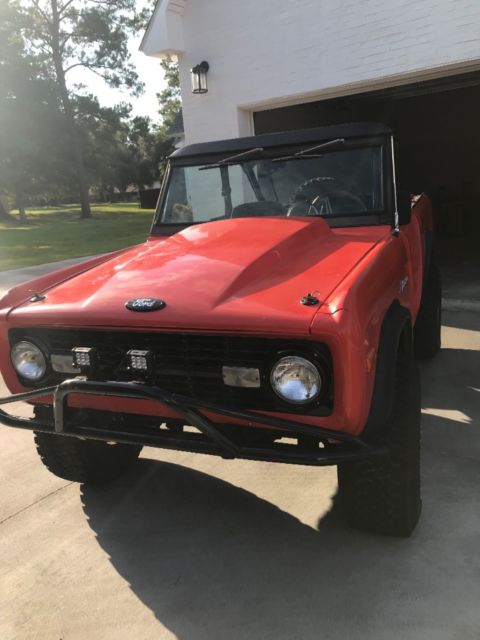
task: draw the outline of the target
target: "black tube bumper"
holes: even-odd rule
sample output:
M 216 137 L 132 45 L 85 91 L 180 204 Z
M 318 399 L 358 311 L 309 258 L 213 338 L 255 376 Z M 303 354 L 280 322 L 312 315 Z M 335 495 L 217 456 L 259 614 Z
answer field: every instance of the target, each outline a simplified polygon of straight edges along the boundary
M 63 382 L 57 386 L 34 390 L 0 399 L 0 405 L 36 399 L 53 395 L 53 420 L 17 418 L 0 409 L 0 423 L 12 427 L 67 436 L 71 436 L 219 455 L 226 458 L 240 458 L 313 465 L 330 465 L 387 454 L 385 447 L 366 442 L 360 438 L 345 433 L 274 417 L 267 414 L 218 405 L 171 393 L 158 388 L 132 382 L 100 382 L 74 378 Z M 119 397 L 155 401 L 176 411 L 181 424 L 195 426 L 197 433 L 148 427 L 142 429 L 117 427 L 100 428 L 76 424 L 68 419 L 68 395 L 73 394 Z M 206 416 L 204 412 L 213 412 L 226 418 L 240 419 L 248 424 L 259 424 L 266 428 L 261 432 L 276 434 L 270 440 L 250 443 L 239 442 L 224 428 Z M 298 439 L 298 444 L 288 444 L 274 441 L 283 437 Z

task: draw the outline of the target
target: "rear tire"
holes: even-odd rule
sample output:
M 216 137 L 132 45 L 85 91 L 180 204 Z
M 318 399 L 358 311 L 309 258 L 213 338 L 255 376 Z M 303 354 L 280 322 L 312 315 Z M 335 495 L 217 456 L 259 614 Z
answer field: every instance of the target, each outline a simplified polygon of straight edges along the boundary
M 35 443 L 42 462 L 52 473 L 64 479 L 82 483 L 100 484 L 113 480 L 135 463 L 141 451 L 141 446 L 122 444 L 110 444 L 106 442 L 94 440 L 82 440 L 74 437 L 45 433 L 35 432 Z
M 412 355 L 399 352 L 397 360 L 397 371 L 395 395 L 391 417 L 384 431 L 375 437 L 378 443 L 386 445 L 388 452 L 385 456 L 338 465 L 339 496 L 349 523 L 355 528 L 373 533 L 402 537 L 410 536 L 418 520 L 421 510 L 420 483 L 420 422 L 421 412 L 419 371 Z
M 441 350 L 441 301 L 442 297 L 441 276 L 437 265 L 432 262 L 424 287 L 421 304 L 414 329 L 414 340 L 415 356 L 419 359 L 428 359 L 433 357 Z

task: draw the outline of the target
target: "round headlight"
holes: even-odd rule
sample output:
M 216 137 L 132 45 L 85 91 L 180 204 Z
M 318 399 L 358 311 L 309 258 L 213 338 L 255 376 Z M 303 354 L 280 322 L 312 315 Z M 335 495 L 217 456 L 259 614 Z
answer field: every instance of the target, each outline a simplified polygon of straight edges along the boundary
M 30 381 L 38 381 L 44 376 L 47 370 L 47 363 L 45 355 L 37 345 L 27 341 L 21 341 L 14 345 L 11 350 L 11 359 L 14 367 L 18 374 L 23 378 Z
M 319 395 L 322 388 L 322 379 L 319 371 L 315 365 L 310 361 L 300 356 L 287 356 L 282 358 L 273 366 L 270 378 L 272 387 L 276 394 L 285 401 L 296 404 L 304 404 L 314 401 Z

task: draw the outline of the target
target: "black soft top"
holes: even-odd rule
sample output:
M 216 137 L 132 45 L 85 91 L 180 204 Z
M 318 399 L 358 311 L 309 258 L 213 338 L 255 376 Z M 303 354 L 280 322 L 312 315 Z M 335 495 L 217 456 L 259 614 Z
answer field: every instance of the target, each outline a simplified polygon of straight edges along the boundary
M 193 157 L 247 150 L 258 147 L 265 148 L 307 143 L 340 138 L 352 139 L 378 136 L 391 135 L 393 131 L 388 127 L 380 123 L 359 122 L 299 130 L 223 140 L 187 145 L 173 153 L 170 157 L 174 162 Z

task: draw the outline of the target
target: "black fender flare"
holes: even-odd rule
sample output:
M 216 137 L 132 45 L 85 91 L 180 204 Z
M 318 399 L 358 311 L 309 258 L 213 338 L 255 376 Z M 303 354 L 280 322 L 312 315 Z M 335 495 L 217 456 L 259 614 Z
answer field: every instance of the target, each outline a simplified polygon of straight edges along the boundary
M 408 353 L 413 353 L 413 338 L 411 317 L 409 310 L 402 306 L 396 299 L 386 312 L 381 329 L 376 362 L 375 379 L 369 416 L 362 435 L 367 437 L 377 434 L 386 426 L 392 410 L 395 388 L 396 364 L 399 350 L 403 350 Z

